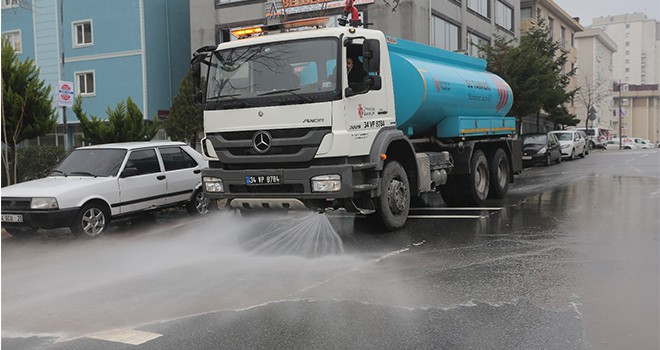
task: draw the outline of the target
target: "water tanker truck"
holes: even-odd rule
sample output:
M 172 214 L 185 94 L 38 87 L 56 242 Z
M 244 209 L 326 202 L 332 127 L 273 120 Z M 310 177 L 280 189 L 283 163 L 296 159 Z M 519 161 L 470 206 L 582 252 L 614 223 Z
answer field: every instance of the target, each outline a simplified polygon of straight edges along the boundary
M 353 27 L 319 28 L 274 34 L 282 25 L 245 28 L 235 34 L 241 39 L 197 50 L 192 57 L 193 79 L 198 90 L 197 99 L 204 103 L 204 137 L 201 143 L 202 152 L 209 161 L 209 167 L 201 171 L 205 195 L 213 199 L 227 199 L 230 206 L 246 214 L 265 210 L 332 209 L 344 208 L 376 220 L 390 231 L 404 226 L 411 205 L 425 192 L 440 192 L 445 203 L 450 206 L 481 205 L 488 197 L 501 198 L 522 168 L 520 143 L 515 137 L 515 118 L 506 116 L 513 102 L 512 90 L 503 79 L 487 71 L 484 60 L 384 35 L 381 31 Z M 300 21 L 307 25 L 320 25 L 311 19 Z M 349 57 L 353 62 L 352 71 L 347 68 Z

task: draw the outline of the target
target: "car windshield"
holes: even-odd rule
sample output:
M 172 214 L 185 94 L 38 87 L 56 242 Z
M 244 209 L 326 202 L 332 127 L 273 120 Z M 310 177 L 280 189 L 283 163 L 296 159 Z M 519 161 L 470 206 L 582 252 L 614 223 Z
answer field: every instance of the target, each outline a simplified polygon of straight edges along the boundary
M 51 176 L 68 176 L 72 175 L 79 176 L 96 176 L 101 177 L 116 176 L 122 163 L 127 151 L 123 149 L 76 149 L 66 158 L 51 172 Z
M 561 141 L 570 141 L 574 138 L 573 137 L 572 133 L 568 132 L 564 132 L 566 133 L 554 133 L 558 140 Z
M 524 137 L 523 143 L 524 145 L 533 144 L 545 145 L 547 142 L 547 135 L 529 135 Z
M 228 49 L 217 51 L 212 55 L 208 75 L 207 98 L 207 108 L 214 109 L 243 108 L 328 101 L 340 98 L 339 76 L 336 72 L 339 49 L 337 39 L 333 38 L 312 39 L 262 44 Z

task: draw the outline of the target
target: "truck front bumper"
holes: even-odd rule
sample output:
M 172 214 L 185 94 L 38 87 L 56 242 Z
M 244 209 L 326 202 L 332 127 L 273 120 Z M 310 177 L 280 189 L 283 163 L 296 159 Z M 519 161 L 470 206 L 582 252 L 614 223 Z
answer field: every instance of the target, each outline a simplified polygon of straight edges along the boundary
M 311 201 L 331 201 L 335 199 L 346 199 L 354 197 L 354 165 L 346 164 L 332 165 L 313 166 L 305 168 L 267 169 L 234 170 L 207 168 L 202 170 L 202 178 L 213 178 L 222 179 L 224 192 L 208 192 L 205 185 L 205 194 L 210 198 L 223 198 L 232 199 L 232 207 L 261 207 L 271 209 L 298 209 L 299 205 Z M 330 192 L 313 192 L 312 187 L 312 178 L 323 175 L 339 175 L 341 185 L 338 191 Z M 254 179 L 259 177 L 278 180 L 277 184 L 269 183 L 257 184 L 251 183 Z

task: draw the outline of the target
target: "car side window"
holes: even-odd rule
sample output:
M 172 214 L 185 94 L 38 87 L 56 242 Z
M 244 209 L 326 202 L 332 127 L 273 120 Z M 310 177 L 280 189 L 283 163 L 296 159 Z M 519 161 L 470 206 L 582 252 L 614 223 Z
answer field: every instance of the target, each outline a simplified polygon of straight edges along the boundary
M 157 173 L 161 171 L 159 163 L 154 149 L 147 149 L 143 150 L 132 151 L 129 157 L 126 167 L 135 167 L 138 171 L 138 175 L 142 175 L 146 174 Z
M 166 172 L 167 171 L 197 167 L 198 163 L 187 153 L 179 147 L 164 147 L 159 148 L 164 164 Z

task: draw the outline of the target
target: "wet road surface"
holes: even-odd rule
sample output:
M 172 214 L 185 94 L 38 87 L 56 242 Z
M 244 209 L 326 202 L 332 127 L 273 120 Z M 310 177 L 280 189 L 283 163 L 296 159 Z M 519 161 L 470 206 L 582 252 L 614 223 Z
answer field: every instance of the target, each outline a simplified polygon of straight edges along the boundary
M 363 218 L 340 212 L 318 215 L 245 219 L 229 212 L 193 219 L 176 210 L 113 225 L 111 234 L 93 241 L 72 240 L 66 233 L 55 233 L 29 240 L 2 239 L 2 347 L 14 349 L 220 349 L 624 349 L 659 349 L 660 341 L 660 151 L 625 151 L 592 152 L 587 158 L 554 166 L 525 169 L 505 200 L 489 200 L 482 209 L 447 210 L 436 195 L 426 198 L 430 208 L 410 211 L 413 216 L 404 229 L 394 233 L 378 232 Z

